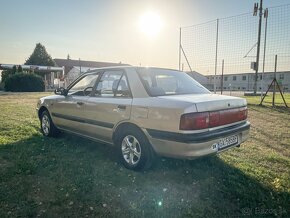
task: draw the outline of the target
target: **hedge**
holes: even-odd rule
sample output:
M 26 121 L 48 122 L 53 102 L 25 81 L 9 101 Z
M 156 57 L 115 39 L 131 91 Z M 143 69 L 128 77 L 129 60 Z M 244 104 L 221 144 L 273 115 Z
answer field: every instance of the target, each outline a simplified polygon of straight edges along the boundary
M 39 76 L 35 74 L 29 73 L 28 74 L 24 73 L 16 73 L 16 74 L 9 76 L 5 81 L 5 87 L 4 85 L 5 91 L 20 92 L 33 92 L 44 91 L 45 89 L 45 85 L 43 79 Z

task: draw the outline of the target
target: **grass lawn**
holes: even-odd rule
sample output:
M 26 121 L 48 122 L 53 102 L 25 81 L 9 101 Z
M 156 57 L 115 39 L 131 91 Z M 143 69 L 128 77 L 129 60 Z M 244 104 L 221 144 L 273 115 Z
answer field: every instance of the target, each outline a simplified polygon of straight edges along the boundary
M 112 217 L 244 217 L 290 217 L 290 110 L 274 109 L 249 104 L 249 119 L 252 124 L 251 129 L 251 138 L 239 148 L 232 149 L 217 156 L 190 161 L 160 158 L 154 168 L 146 172 L 132 172 L 122 167 L 119 163 L 113 147 L 95 143 L 66 133 L 55 139 L 43 137 L 39 131 L 39 122 L 35 112 L 37 98 L 50 93 L 10 94 L 1 93 L 0 98 L 0 217 Z M 254 103 L 256 99 L 249 97 L 249 102 Z
M 275 106 L 280 107 L 285 107 L 285 105 L 281 95 L 278 91 L 275 96 Z M 261 100 L 261 97 L 249 96 L 247 96 L 248 105 L 249 104 L 256 104 L 254 105 L 260 104 Z M 272 106 L 272 101 L 273 95 L 272 93 L 268 93 L 263 102 L 263 105 L 268 106 Z M 290 108 L 290 94 L 288 93 L 284 94 L 283 94 L 285 101 L 289 108 Z

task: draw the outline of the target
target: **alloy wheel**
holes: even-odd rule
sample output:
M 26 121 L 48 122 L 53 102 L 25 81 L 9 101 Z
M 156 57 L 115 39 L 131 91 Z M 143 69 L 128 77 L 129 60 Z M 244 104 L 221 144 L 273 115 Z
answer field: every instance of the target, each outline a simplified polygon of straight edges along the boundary
M 45 135 L 48 135 L 50 130 L 50 121 L 47 115 L 45 113 L 42 117 L 42 121 L 41 124 L 43 132 Z
M 135 137 L 131 135 L 127 135 L 122 141 L 122 154 L 125 161 L 129 164 L 133 166 L 137 164 L 140 160 L 141 156 L 141 147 L 139 142 Z

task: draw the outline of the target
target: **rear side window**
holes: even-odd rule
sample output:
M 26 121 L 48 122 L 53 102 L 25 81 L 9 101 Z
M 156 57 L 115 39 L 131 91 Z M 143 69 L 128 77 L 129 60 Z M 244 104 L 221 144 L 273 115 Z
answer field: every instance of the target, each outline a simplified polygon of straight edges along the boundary
M 121 71 L 107 71 L 105 72 L 104 72 L 101 78 L 96 87 L 95 96 L 98 97 L 131 97 L 128 84 L 125 74 Z
M 200 84 L 187 74 L 183 72 L 171 70 L 154 68 L 139 68 L 137 70 L 141 80 L 146 90 L 150 96 L 156 96 L 175 95 L 190 94 L 194 94 L 211 93 L 207 89 Z

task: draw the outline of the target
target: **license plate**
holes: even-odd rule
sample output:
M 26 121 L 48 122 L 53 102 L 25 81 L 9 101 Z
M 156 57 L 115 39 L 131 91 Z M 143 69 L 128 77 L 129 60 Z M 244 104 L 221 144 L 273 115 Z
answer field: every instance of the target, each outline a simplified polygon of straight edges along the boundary
M 238 136 L 236 135 L 232 136 L 231 136 L 220 139 L 220 141 L 218 143 L 218 148 L 219 150 L 230 146 L 233 145 L 237 144 L 238 142 Z

